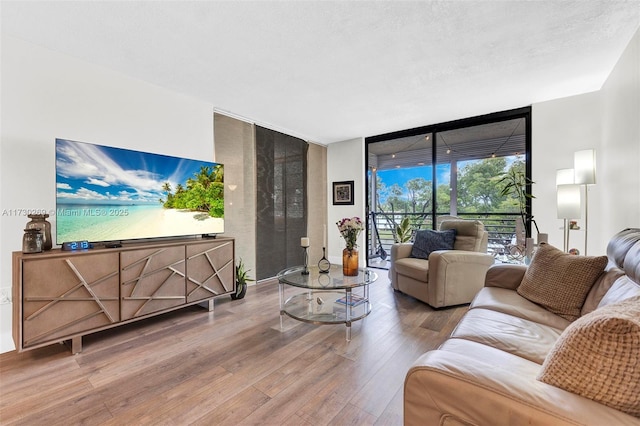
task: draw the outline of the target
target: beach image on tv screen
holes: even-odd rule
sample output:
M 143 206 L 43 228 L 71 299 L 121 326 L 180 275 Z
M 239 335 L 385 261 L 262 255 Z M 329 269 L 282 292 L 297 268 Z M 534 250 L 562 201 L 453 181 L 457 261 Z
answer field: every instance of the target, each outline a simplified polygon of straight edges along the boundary
M 194 160 L 60 139 L 56 139 L 56 242 L 87 240 L 93 242 L 223 233 L 224 229 L 224 197 L 223 166 L 217 163 Z

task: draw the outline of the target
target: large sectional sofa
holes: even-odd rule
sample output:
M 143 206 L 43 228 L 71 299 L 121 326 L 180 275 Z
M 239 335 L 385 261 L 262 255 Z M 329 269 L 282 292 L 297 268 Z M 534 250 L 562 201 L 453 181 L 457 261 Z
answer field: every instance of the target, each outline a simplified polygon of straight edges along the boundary
M 407 372 L 404 389 L 404 422 L 408 425 L 640 425 L 640 229 L 627 229 L 617 234 L 608 245 L 605 269 L 588 288 L 576 316 L 561 314 L 554 308 L 536 303 L 521 295 L 525 279 L 531 277 L 538 253 L 534 257 L 530 267 L 502 264 L 493 265 L 487 272 L 484 286 L 471 303 L 469 309 L 448 340 L 437 349 L 423 354 Z M 579 275 L 586 270 L 579 263 L 582 259 L 552 252 L 559 265 L 539 264 L 538 273 L 548 273 L 547 277 Z M 578 261 L 568 268 L 562 262 Z

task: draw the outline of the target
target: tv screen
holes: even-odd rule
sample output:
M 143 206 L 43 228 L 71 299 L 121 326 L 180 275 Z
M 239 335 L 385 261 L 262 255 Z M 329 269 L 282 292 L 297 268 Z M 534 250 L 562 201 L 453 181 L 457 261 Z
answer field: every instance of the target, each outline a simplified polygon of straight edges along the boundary
M 168 156 L 61 139 L 56 139 L 56 242 L 87 240 L 91 242 L 99 242 L 184 236 L 218 234 L 224 232 L 224 184 L 222 164 Z

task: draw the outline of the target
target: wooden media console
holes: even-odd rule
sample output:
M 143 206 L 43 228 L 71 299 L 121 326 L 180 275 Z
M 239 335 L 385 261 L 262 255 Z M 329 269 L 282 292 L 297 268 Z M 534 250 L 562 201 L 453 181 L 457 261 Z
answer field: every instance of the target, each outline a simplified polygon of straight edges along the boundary
M 82 251 L 63 251 L 58 249 L 36 254 L 13 253 L 13 337 L 18 352 L 70 340 L 72 353 L 82 352 L 82 336 L 206 301 L 212 311 L 214 298 L 235 292 L 235 240 L 226 236 L 213 239 L 201 238 L 127 244 L 116 248 L 99 248 Z

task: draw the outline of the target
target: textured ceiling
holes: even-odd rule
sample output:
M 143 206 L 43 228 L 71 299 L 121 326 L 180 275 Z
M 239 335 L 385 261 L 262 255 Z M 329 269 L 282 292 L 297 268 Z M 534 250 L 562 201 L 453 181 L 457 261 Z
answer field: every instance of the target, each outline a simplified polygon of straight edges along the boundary
M 2 33 L 77 57 L 122 73 L 211 103 L 214 108 L 311 141 L 325 143 L 389 132 L 504 110 L 599 89 L 640 24 L 640 1 L 596 1 L 337 1 L 269 1 L 247 2 L 197 1 L 1 1 Z

